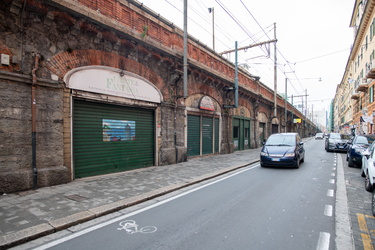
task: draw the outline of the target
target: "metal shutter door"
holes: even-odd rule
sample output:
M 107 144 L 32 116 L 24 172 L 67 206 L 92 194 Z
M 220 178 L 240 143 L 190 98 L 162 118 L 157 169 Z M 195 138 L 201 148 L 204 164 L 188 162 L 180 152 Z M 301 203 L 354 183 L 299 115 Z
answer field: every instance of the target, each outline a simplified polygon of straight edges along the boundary
M 154 110 L 140 109 L 78 100 L 74 100 L 73 119 L 73 149 L 74 177 L 79 178 L 122 171 L 154 165 Z
M 214 151 L 215 153 L 219 152 L 219 138 L 220 140 L 219 135 L 219 120 L 220 119 L 216 118 L 214 120 L 215 126 L 214 124 L 215 128 L 215 146 L 214 144 L 215 148 Z
M 209 154 L 213 153 L 213 118 L 211 117 L 202 117 L 202 154 Z
M 198 116 L 188 115 L 188 139 L 187 143 L 188 149 L 188 156 L 191 156 L 200 155 L 200 117 Z

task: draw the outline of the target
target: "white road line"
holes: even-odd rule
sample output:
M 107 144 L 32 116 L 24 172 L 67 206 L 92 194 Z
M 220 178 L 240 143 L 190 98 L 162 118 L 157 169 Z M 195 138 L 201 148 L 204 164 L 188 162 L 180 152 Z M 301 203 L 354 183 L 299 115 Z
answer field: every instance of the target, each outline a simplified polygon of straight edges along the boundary
M 328 250 L 329 248 L 330 238 L 330 234 L 325 232 L 320 232 L 318 243 L 316 250 Z
M 334 190 L 332 189 L 328 189 L 327 194 L 327 196 L 332 197 L 334 196 Z
M 335 180 L 333 179 L 331 179 L 330 178 L 329 183 L 334 184 L 335 184 Z
M 333 208 L 332 205 L 325 205 L 324 215 L 327 216 L 332 216 L 333 212 Z
M 106 226 L 116 222 L 120 221 L 148 210 L 166 203 L 181 197 L 199 190 L 211 185 L 215 184 L 226 179 L 230 178 L 243 172 L 251 170 L 261 166 L 257 164 L 250 167 L 246 167 L 243 169 L 235 172 L 222 178 L 216 180 L 200 186 L 172 197 L 143 208 L 132 212 L 128 214 L 121 216 L 105 222 L 88 228 L 51 242 L 40 246 L 33 250 L 42 250 L 50 248 L 57 245 L 75 238 L 88 233 Z M 249 164 L 250 166 L 253 164 Z

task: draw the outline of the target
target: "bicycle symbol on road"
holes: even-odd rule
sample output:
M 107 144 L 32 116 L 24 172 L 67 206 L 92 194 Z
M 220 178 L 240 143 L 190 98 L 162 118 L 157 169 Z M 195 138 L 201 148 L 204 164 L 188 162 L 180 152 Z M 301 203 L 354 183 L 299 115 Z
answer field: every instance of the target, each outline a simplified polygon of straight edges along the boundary
M 121 230 L 125 230 L 128 234 L 141 233 L 154 233 L 157 229 L 156 227 L 152 226 L 147 226 L 139 228 L 139 227 L 134 220 L 126 220 L 121 222 L 118 224 L 122 227 L 116 229 Z

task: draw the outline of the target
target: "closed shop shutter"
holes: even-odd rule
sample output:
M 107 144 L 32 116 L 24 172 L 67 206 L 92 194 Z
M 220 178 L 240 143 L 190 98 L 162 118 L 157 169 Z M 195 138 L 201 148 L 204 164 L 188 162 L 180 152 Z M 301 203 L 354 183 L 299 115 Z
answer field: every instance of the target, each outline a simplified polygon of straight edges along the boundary
M 116 172 L 145 167 L 154 165 L 154 149 L 155 145 L 154 120 L 154 110 L 142 109 L 90 102 L 79 100 L 74 100 L 73 119 L 73 151 L 74 177 L 79 178 Z
M 211 154 L 213 151 L 213 118 L 211 117 L 202 117 L 202 154 Z
M 214 126 L 215 132 L 215 145 L 214 149 L 215 153 L 219 152 L 219 119 L 217 118 L 214 119 L 215 124 L 215 128 Z
M 188 140 L 187 144 L 188 148 L 188 156 L 193 156 L 200 155 L 200 116 L 198 116 L 188 115 Z
M 244 123 L 244 148 L 246 149 L 250 149 L 250 122 L 249 120 L 245 120 Z
M 240 132 L 240 120 L 235 118 L 232 121 L 233 125 L 232 123 L 233 129 L 233 140 L 234 150 L 239 150 L 239 146 Z

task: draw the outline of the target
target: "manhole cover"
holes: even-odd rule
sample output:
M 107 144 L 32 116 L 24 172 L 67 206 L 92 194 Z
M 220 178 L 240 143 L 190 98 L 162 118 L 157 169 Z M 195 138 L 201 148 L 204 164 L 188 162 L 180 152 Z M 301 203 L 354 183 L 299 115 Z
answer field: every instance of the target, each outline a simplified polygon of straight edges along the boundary
M 64 196 L 67 198 L 71 200 L 73 200 L 79 202 L 84 200 L 88 198 L 86 197 L 85 197 L 78 195 L 70 195 L 68 196 Z

